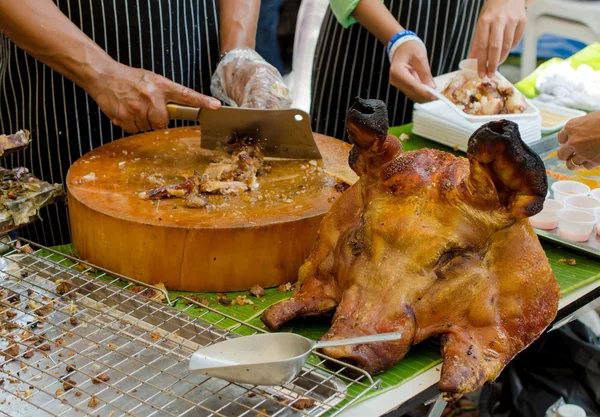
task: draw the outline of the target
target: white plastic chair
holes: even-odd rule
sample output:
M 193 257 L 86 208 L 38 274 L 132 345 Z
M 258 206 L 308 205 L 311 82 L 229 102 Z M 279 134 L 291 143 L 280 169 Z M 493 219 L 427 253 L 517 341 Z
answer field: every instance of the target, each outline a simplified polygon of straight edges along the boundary
M 551 34 L 580 41 L 589 44 L 600 40 L 600 1 L 594 0 L 538 0 L 527 6 L 527 13 L 528 21 L 523 43 L 523 47 L 521 59 L 521 78 L 524 78 L 534 71 L 536 66 L 538 39 L 545 34 Z

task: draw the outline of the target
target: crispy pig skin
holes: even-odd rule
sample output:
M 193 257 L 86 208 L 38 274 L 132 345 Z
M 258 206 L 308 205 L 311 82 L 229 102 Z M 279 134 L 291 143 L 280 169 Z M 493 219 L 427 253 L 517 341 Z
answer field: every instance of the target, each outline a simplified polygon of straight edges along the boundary
M 527 218 L 540 211 L 548 187 L 542 160 L 521 141 L 516 124 L 508 121 L 490 122 L 480 129 L 470 138 L 468 159 L 431 149 L 403 152 L 400 141 L 387 134 L 387 111 L 381 101 L 358 99 L 347 115 L 347 130 L 354 145 L 349 162 L 360 179 L 337 200 L 322 222 L 315 247 L 299 271 L 297 288 L 291 298 L 266 309 L 262 321 L 274 331 L 291 319 L 334 313 L 331 328 L 322 339 L 329 340 L 396 331 L 403 332 L 402 340 L 323 349 L 325 354 L 358 366 L 373 374 L 383 372 L 398 363 L 413 345 L 433 336 L 442 340 L 443 367 L 439 388 L 447 400 L 455 400 L 494 379 L 511 359 L 536 339 L 553 320 L 558 308 L 559 288 L 545 254 Z

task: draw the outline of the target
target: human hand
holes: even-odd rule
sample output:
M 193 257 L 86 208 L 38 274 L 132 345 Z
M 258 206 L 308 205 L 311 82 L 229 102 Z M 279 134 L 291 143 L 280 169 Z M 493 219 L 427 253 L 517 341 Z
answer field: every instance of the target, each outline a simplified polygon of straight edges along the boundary
M 242 48 L 229 51 L 221 61 L 212 77 L 211 88 L 212 94 L 228 104 L 232 106 L 268 109 L 285 109 L 291 106 L 292 101 L 289 91 L 277 69 L 270 65 L 257 53 L 251 49 Z
M 411 40 L 399 46 L 394 52 L 392 58 L 390 72 L 390 83 L 395 87 L 402 91 L 405 95 L 415 102 L 420 103 L 436 100 L 436 97 L 431 94 L 424 86 L 425 84 L 435 89 L 435 86 L 429 65 L 426 48 L 421 42 Z
M 106 116 L 110 118 L 114 124 L 122 128 L 129 133 L 166 128 L 169 122 L 169 118 L 166 107 L 169 102 L 207 109 L 216 110 L 222 105 L 217 99 L 203 95 L 189 88 L 183 86 L 154 73 L 141 69 L 134 68 L 116 63 L 114 67 L 104 73 L 95 81 L 85 89 L 96 102 Z
M 572 119 L 567 123 L 563 129 L 558 135 L 558 139 L 560 146 L 557 152 L 558 158 L 567 162 L 567 167 L 571 170 L 580 169 L 582 166 L 587 169 L 592 169 L 600 165 L 600 110 L 584 116 Z
M 523 36 L 527 18 L 525 8 L 525 0 L 487 0 L 481 10 L 472 43 L 471 50 L 469 54 L 469 58 L 477 58 L 478 64 L 478 71 L 480 78 L 493 77 L 500 63 L 504 62 L 513 48 L 517 46 Z

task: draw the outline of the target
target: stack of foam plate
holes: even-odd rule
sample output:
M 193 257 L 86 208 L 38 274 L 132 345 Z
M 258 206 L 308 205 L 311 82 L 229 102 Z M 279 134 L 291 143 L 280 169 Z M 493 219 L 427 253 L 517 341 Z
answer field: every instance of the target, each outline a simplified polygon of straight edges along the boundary
M 509 114 L 476 116 L 465 113 L 440 93 L 451 79 L 461 71 L 469 72 L 469 64 L 472 64 L 473 60 L 466 60 L 461 63 L 461 70 L 436 77 L 435 81 L 437 89 L 430 89 L 431 93 L 437 96 L 439 100 L 424 104 L 415 104 L 413 115 L 413 133 L 459 150 L 466 151 L 469 137 L 482 125 L 490 121 L 503 119 L 513 121 L 518 124 L 521 137 L 525 143 L 531 143 L 541 139 L 541 117 L 539 111 L 529 100 L 525 100 L 528 106 L 524 113 L 518 114 Z M 498 81 L 509 82 L 497 72 L 494 79 Z M 514 94 L 522 94 L 516 88 Z

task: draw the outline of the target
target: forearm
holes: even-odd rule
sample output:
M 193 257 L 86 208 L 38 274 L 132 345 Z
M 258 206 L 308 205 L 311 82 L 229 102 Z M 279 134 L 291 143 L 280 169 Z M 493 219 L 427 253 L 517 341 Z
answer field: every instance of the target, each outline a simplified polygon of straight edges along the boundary
M 0 0 L 0 30 L 18 46 L 37 59 L 84 88 L 88 86 L 100 77 L 103 72 L 115 63 L 110 56 L 89 38 L 63 14 L 51 0 Z
M 256 35 L 260 4 L 260 0 L 219 0 L 219 26 L 221 51 L 226 52 L 236 48 L 255 48 Z
M 359 23 L 384 44 L 387 44 L 390 39 L 394 34 L 404 30 L 403 28 L 386 7 L 381 0 L 360 0 L 352 15 Z

